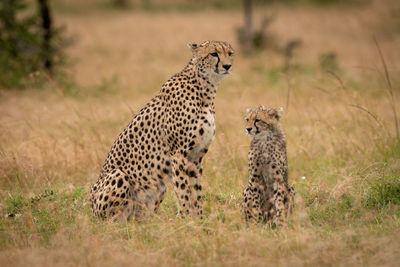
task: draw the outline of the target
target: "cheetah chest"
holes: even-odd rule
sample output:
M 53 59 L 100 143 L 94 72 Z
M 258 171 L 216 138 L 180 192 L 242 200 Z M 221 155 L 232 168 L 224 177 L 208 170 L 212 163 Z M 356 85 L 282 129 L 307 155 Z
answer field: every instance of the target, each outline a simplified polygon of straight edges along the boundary
M 209 111 L 205 113 L 204 119 L 201 120 L 200 125 L 201 129 L 205 130 L 204 131 L 203 135 L 200 135 L 200 143 L 201 149 L 205 149 L 209 147 L 213 140 L 215 135 L 215 121 L 214 114 L 211 113 L 211 111 Z
M 191 154 L 193 155 L 191 155 L 193 159 L 205 153 L 212 142 L 214 138 L 215 132 L 215 121 L 214 114 L 210 111 L 205 111 L 199 118 L 198 125 L 197 129 L 198 129 L 197 137 L 195 141 L 196 144 Z

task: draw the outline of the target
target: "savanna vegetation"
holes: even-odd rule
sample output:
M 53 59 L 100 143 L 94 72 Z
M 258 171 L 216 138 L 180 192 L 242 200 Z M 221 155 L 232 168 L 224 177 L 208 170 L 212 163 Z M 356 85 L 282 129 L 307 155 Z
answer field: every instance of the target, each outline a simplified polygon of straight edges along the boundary
M 240 1 L 155 1 L 128 1 L 122 9 L 116 1 L 98 1 L 59 0 L 51 2 L 55 26 L 63 28 L 64 42 L 70 42 L 64 49 L 65 61 L 58 71 L 49 76 L 44 68 L 26 75 L 23 86 L 10 83 L 0 89 L 0 266 L 155 266 L 164 265 L 193 266 L 336 265 L 397 266 L 400 259 L 400 33 L 400 4 L 396 0 L 373 1 L 256 1 L 253 16 L 254 30 L 260 29 L 264 44 L 244 53 L 237 33 L 244 23 L 242 6 Z M 227 40 L 237 50 L 233 73 L 220 84 L 216 100 L 216 136 L 204 161 L 205 216 L 204 220 L 178 217 L 174 192 L 169 190 L 159 212 L 140 222 L 116 223 L 97 219 L 92 215 L 86 198 L 90 185 L 94 183 L 108 151 L 117 135 L 129 122 L 134 114 L 155 94 L 166 79 L 183 68 L 191 56 L 187 42 L 200 42 L 208 39 Z M 260 226 L 246 226 L 240 215 L 239 206 L 247 179 L 247 155 L 250 139 L 244 132 L 244 109 L 260 104 L 284 108 L 283 127 L 287 137 L 290 179 L 297 192 L 295 210 L 287 228 L 271 229 Z M 298 40 L 288 56 L 288 44 L 294 40 Z M 267 17 L 268 25 L 261 27 Z

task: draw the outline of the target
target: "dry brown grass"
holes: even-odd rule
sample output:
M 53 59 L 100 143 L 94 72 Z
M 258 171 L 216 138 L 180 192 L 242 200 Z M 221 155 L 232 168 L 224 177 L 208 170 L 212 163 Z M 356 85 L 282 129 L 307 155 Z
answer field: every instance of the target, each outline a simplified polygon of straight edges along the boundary
M 380 265 L 395 266 L 400 258 L 399 207 L 392 204 L 382 210 L 367 208 L 363 201 L 369 189 L 370 181 L 392 176 L 399 180 L 400 166 L 400 149 L 395 140 L 395 128 L 379 57 L 372 38 L 387 11 L 380 6 L 344 9 L 287 8 L 278 6 L 271 10 L 261 9 L 256 12 L 259 20 L 265 12 L 277 13 L 277 19 L 271 28 L 283 41 L 300 36 L 305 44 L 295 54 L 296 65 L 287 76 L 280 71 L 283 61 L 280 55 L 268 51 L 245 57 L 238 51 L 233 74 L 220 85 L 216 101 L 217 135 L 205 160 L 204 186 L 206 194 L 206 220 L 176 219 L 174 196 L 169 192 L 159 213 L 140 223 L 132 222 L 126 225 L 100 222 L 91 216 L 84 198 L 89 185 L 95 181 L 106 154 L 116 136 L 130 120 L 133 114 L 157 92 L 162 82 L 185 65 L 190 55 L 185 43 L 213 39 L 230 41 L 236 48 L 235 30 L 243 21 L 238 10 L 197 12 L 125 12 L 102 9 L 84 15 L 63 13 L 58 19 L 78 41 L 67 51 L 75 63 L 70 67 L 80 89 L 78 94 L 63 93 L 50 83 L 49 88 L 20 92 L 0 91 L 0 266 L 151 265 L 227 265 L 231 266 L 292 265 Z M 250 140 L 244 133 L 243 113 L 246 108 L 260 104 L 286 107 L 288 80 L 291 88 L 290 102 L 283 121 L 288 141 L 290 177 L 297 190 L 297 206 L 289 229 L 278 231 L 254 226 L 246 228 L 240 217 L 238 206 L 247 175 L 247 153 Z M 388 65 L 394 90 L 394 107 L 400 108 L 399 75 L 400 50 L 397 37 L 378 39 Z M 321 71 L 318 65 L 319 53 L 337 52 L 340 71 L 334 75 Z M 47 188 L 54 190 L 56 194 L 32 204 L 29 199 L 43 192 Z M 11 209 L 18 217 L 6 218 Z

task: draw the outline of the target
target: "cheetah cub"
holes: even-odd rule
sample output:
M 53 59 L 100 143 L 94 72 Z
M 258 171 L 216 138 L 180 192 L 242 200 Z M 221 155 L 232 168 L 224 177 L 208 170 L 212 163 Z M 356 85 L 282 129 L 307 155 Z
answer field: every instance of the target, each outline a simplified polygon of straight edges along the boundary
M 286 224 L 285 219 L 291 213 L 295 192 L 292 186 L 288 184 L 288 168 L 285 137 L 280 125 L 280 120 L 283 110 L 282 108 L 278 109 L 261 106 L 253 109 L 247 109 L 246 122 L 246 133 L 253 137 L 248 155 L 249 177 L 248 185 L 244 191 L 244 199 L 241 205 L 241 209 L 247 222 L 256 222 L 279 226 Z

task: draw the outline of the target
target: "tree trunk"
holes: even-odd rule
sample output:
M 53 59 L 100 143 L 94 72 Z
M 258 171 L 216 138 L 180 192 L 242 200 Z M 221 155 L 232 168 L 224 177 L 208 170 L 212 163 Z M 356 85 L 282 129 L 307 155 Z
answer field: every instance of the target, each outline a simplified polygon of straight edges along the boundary
M 40 11 L 40 15 L 42 19 L 43 39 L 42 50 L 43 48 L 44 63 L 45 69 L 49 71 L 51 74 L 53 65 L 52 58 L 52 49 L 51 45 L 52 31 L 52 20 L 48 3 L 48 0 L 38 0 L 39 2 Z

